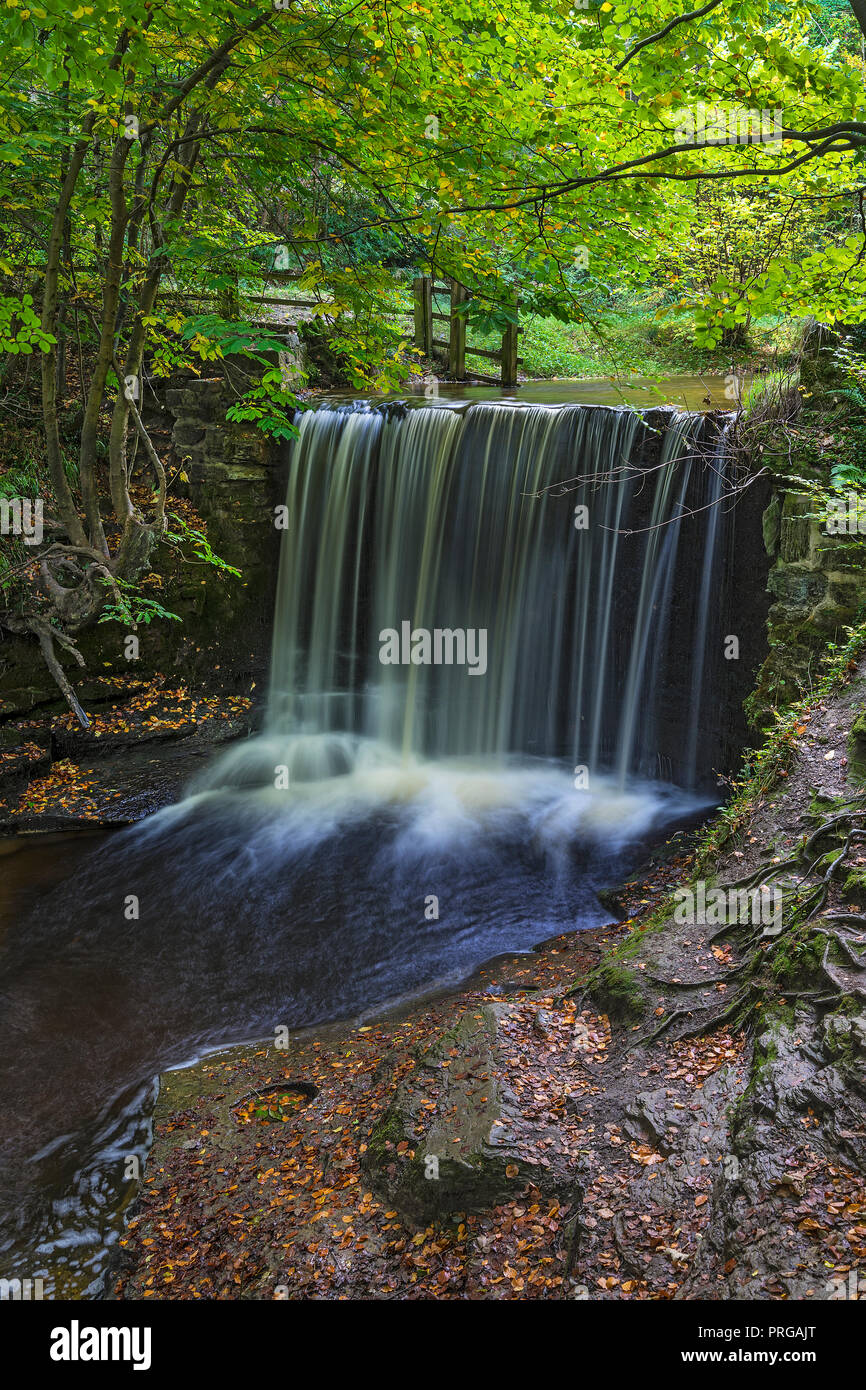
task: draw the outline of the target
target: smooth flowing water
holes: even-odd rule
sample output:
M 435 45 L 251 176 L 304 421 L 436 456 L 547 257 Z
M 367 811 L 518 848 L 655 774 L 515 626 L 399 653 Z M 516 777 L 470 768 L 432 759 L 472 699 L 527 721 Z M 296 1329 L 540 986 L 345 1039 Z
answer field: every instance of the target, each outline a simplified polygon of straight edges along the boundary
M 661 772 L 657 731 L 664 670 L 687 653 L 692 694 L 687 756 L 677 780 L 690 787 L 702 778 L 697 734 L 710 629 L 710 584 L 719 568 L 724 459 L 718 422 L 696 412 L 656 411 L 650 426 L 636 411 L 603 407 L 523 407 L 483 402 L 467 409 L 346 406 L 307 413 L 289 466 L 286 534 L 278 588 L 268 729 L 292 737 L 350 732 L 408 756 L 560 756 L 591 771 L 613 767 L 621 787 L 632 772 L 653 777 Z M 679 644 L 672 643 L 673 590 L 684 524 L 689 548 L 676 610 Z M 483 655 L 456 663 L 483 633 Z M 436 630 L 453 635 L 435 662 Z M 690 582 L 695 571 L 703 575 L 698 595 Z M 387 632 L 400 638 L 388 651 Z
M 724 494 L 725 454 L 718 422 L 697 413 L 477 403 L 464 410 L 354 404 L 304 414 L 289 465 L 284 537 L 274 625 L 272 687 L 265 731 L 219 757 L 180 804 L 101 842 L 8 930 L 2 962 L 0 1099 L 3 1105 L 1 1275 L 45 1276 L 49 1287 L 96 1291 L 107 1245 L 116 1238 L 130 1157 L 144 1155 L 153 1074 L 221 1044 L 367 1013 L 466 977 L 487 958 L 607 920 L 593 890 L 621 878 L 672 823 L 698 813 L 712 763 L 701 738 L 719 621 L 719 564 L 726 523 L 718 503 Z M 687 724 L 667 708 L 674 685 L 685 692 Z

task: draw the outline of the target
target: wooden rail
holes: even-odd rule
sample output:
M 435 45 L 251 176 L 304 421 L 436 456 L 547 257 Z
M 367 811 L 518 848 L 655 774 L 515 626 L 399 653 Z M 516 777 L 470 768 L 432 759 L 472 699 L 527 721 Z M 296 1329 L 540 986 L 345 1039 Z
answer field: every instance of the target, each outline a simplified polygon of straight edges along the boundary
M 200 294 L 196 292 L 177 292 L 169 290 L 160 292 L 159 298 L 171 297 L 181 302 L 222 303 L 222 296 L 211 294 Z M 253 301 L 262 308 L 272 305 L 305 308 L 312 307 L 317 301 L 313 299 L 300 300 L 281 297 L 270 297 Z
M 454 279 L 444 285 L 436 282 L 432 276 L 418 276 L 414 281 L 414 344 L 426 358 L 432 357 L 434 348 L 446 349 L 449 374 L 458 381 L 466 378 L 466 356 L 478 356 L 500 363 L 500 384 L 509 387 L 517 385 L 517 373 L 521 360 L 517 355 L 519 328 L 516 323 L 509 324 L 502 336 L 502 347 L 497 350 L 473 347 L 466 341 L 466 317 L 460 310 L 469 297 L 466 288 Z M 446 314 L 433 308 L 436 293 L 447 293 L 450 297 L 450 312 Z M 449 339 L 434 337 L 433 320 L 449 322 Z
M 518 355 L 518 337 L 521 331 L 517 323 L 508 323 L 498 349 L 476 347 L 467 342 L 466 315 L 461 311 L 468 299 L 467 289 L 456 280 L 437 282 L 433 276 L 418 276 L 413 282 L 413 307 L 414 345 L 427 359 L 432 358 L 434 348 L 445 350 L 449 375 L 456 380 L 466 380 L 466 356 L 486 359 L 499 364 L 499 383 L 506 388 L 517 384 L 518 370 L 523 361 Z M 183 303 L 215 303 L 226 318 L 235 318 L 239 312 L 239 288 L 231 285 L 220 294 L 161 289 L 158 297 L 175 299 Z M 257 302 L 262 311 L 270 305 L 294 308 L 311 308 L 317 300 L 270 296 Z M 298 278 L 301 272 L 271 272 L 266 278 L 269 283 L 286 283 Z M 448 323 L 448 339 L 434 336 L 434 322 Z M 446 313 L 435 307 L 437 295 L 448 295 L 450 310 Z M 404 317 L 403 311 L 390 312 L 387 317 Z M 493 381 L 497 379 L 476 372 L 484 381 Z

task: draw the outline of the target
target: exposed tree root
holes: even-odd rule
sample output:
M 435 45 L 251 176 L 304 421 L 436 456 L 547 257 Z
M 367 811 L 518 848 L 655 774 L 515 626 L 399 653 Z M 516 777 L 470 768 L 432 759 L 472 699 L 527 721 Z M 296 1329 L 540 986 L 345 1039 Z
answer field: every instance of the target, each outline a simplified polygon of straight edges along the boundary
M 821 970 L 829 982 L 841 996 L 855 994 L 861 998 L 866 999 L 866 987 L 862 987 L 858 983 L 842 979 L 833 971 L 828 959 L 832 943 L 828 941 L 821 963 Z M 864 967 L 858 960 L 857 969 L 863 971 Z
M 866 970 L 866 964 L 861 958 L 851 947 L 849 943 L 840 932 L 826 929 L 818 924 L 809 929 L 814 934 L 825 936 L 830 940 L 835 940 L 840 948 L 850 961 L 857 969 Z
M 851 929 L 858 928 L 866 934 L 866 915 L 842 911 L 828 914 L 816 921 L 829 896 L 832 881 L 838 875 L 854 844 L 866 839 L 866 827 L 862 823 L 866 808 L 855 809 L 853 804 L 824 821 L 804 843 L 801 852 L 779 864 L 764 865 L 741 880 L 722 885 L 726 890 L 756 890 L 791 867 L 800 867 L 804 859 L 808 860 L 795 893 L 786 895 L 790 910 L 792 896 L 795 902 L 777 934 L 744 929 L 748 925 L 737 921 L 726 923 L 706 939 L 708 945 L 725 936 L 736 937 L 741 961 L 723 977 L 725 983 L 738 978 L 743 986 L 722 1009 L 713 1004 L 674 1008 L 652 1031 L 639 1033 L 626 1047 L 623 1055 L 653 1042 L 686 1019 L 687 1026 L 678 1030 L 677 1037 L 685 1038 L 712 1031 L 735 1016 L 743 1018 L 767 994 L 778 994 L 786 999 L 809 998 L 817 1004 L 831 1004 L 852 993 L 866 999 L 866 989 L 833 968 L 829 958 L 834 941 L 851 969 L 866 975 L 866 960 L 851 939 Z M 786 941 L 797 926 L 805 927 L 807 934 L 827 938 L 820 967 L 824 988 L 792 990 L 779 985 L 766 972 L 767 959 Z M 815 857 L 815 849 L 825 836 L 844 827 L 848 829 L 840 849 L 827 861 L 826 852 Z M 647 976 L 643 977 L 667 991 L 695 990 L 706 984 L 722 982 L 717 979 L 684 983 Z M 801 894 L 800 885 L 807 884 L 822 860 L 826 863 L 818 881 Z
M 46 666 L 70 708 L 83 728 L 89 728 L 89 719 L 81 706 L 57 656 L 54 646 L 55 642 L 71 654 L 81 668 L 85 665 L 84 658 L 70 637 L 58 629 L 51 626 L 47 620 L 35 614 L 30 614 L 23 617 L 8 615 L 4 618 L 5 625 L 11 630 L 23 634 L 29 633 L 37 638 Z
M 834 922 L 841 922 L 859 926 L 866 933 L 866 913 L 860 914 L 852 912 L 827 913 L 822 920 Z
M 708 976 L 692 981 L 678 981 L 665 979 L 644 973 L 643 978 L 649 980 L 667 990 L 679 990 L 700 989 L 707 985 L 724 983 L 728 983 L 739 975 L 746 967 L 746 961 L 733 967 L 723 976 Z
M 639 1035 L 624 1049 L 622 1055 L 626 1055 L 639 1046 L 647 1046 L 667 1031 L 678 1019 L 691 1017 L 696 1014 L 710 1014 L 710 1019 L 702 1018 L 678 1034 L 678 1038 L 688 1038 L 712 1031 L 738 1012 L 751 990 L 753 985 L 747 984 L 723 1010 L 714 1004 L 697 1006 L 693 1009 L 680 1008 L 672 1011 L 652 1033 Z

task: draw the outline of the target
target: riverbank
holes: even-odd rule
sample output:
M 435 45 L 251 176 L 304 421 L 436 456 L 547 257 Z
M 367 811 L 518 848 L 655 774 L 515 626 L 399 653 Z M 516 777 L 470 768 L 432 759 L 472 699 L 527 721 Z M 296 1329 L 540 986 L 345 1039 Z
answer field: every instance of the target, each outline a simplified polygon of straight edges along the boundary
M 243 695 L 215 686 L 205 690 L 159 674 L 149 679 L 111 677 L 92 683 L 89 697 L 90 727 L 84 731 L 68 711 L 35 712 L 31 717 L 5 723 L 0 744 L 0 836 L 129 825 L 178 800 L 193 775 L 212 755 L 214 748 L 250 734 L 259 720 L 254 695 Z
M 495 963 L 458 993 L 388 1017 L 228 1051 L 162 1077 L 151 1158 L 111 1289 L 120 1298 L 530 1298 L 819 1300 L 852 1296 L 866 1257 L 866 1020 L 860 952 L 866 937 L 866 876 L 850 817 L 863 815 L 860 727 L 866 684 L 855 667 L 837 690 L 804 710 L 778 776 L 706 866 L 683 854 L 649 893 L 633 880 L 617 926 L 559 937 L 532 954 Z M 691 883 L 699 871 L 707 884 L 825 888 L 817 915 L 796 914 L 783 928 L 675 922 L 668 893 L 674 882 Z

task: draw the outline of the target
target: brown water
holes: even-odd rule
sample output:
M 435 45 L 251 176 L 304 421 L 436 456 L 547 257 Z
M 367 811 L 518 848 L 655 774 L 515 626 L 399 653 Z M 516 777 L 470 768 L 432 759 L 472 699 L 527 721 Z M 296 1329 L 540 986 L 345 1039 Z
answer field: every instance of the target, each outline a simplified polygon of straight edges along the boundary
M 737 397 L 728 393 L 732 377 L 717 375 L 682 375 L 656 379 L 647 377 L 583 379 L 556 379 L 532 381 L 513 388 L 504 388 L 494 385 L 474 385 L 435 383 L 428 387 L 416 385 L 412 390 L 381 397 L 382 400 L 410 400 L 429 405 L 457 406 L 485 401 L 511 401 L 518 404 L 539 405 L 587 404 L 649 408 L 666 405 L 689 411 L 712 410 L 736 410 Z M 368 399 L 370 393 L 335 391 L 323 394 L 322 399 L 336 401 Z M 732 390 L 739 390 L 745 396 L 754 378 L 745 375 Z

